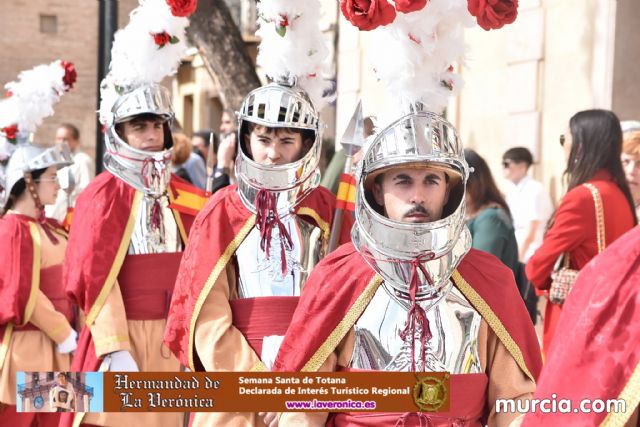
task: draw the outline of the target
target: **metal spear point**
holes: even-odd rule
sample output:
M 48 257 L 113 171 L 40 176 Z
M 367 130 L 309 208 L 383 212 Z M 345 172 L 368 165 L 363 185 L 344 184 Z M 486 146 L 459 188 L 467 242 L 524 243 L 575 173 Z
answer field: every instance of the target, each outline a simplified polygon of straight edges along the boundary
M 214 170 L 216 165 L 214 165 L 214 135 L 212 130 L 210 135 L 206 163 L 206 172 L 207 176 L 206 181 L 205 193 L 207 197 L 211 196 L 213 187 L 214 177 Z
M 346 128 L 341 140 L 341 145 L 343 148 L 346 158 L 343 173 L 351 175 L 353 170 L 352 160 L 353 156 L 357 154 L 364 144 L 365 139 L 364 132 L 364 125 L 362 109 L 362 101 L 360 100 L 357 105 L 351 119 Z M 342 221 L 344 209 L 337 206 L 334 213 L 334 217 L 327 252 L 329 253 L 337 247 L 340 238 L 342 227 Z

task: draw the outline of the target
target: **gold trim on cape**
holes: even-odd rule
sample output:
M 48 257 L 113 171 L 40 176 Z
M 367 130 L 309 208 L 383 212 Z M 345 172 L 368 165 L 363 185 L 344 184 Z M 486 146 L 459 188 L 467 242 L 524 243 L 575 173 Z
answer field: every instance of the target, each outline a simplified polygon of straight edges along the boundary
M 2 342 L 0 346 L 0 369 L 2 369 L 8 350 L 14 326 L 12 322 L 7 324 L 2 338 Z
M 375 274 L 366 287 L 349 310 L 345 316 L 311 358 L 304 366 L 301 371 L 317 371 L 339 344 L 353 326 L 364 310 L 368 305 L 383 280 L 381 276 Z
M 300 216 L 304 215 L 312 217 L 316 222 L 320 228 L 323 232 L 324 237 L 327 242 L 330 236 L 330 227 L 328 223 L 322 219 L 318 213 L 314 210 L 308 207 L 301 207 L 296 211 L 296 215 Z
M 135 223 L 136 216 L 143 196 L 142 192 L 136 191 L 133 200 L 128 221 L 117 252 L 109 273 L 96 300 L 89 311 L 86 317 L 85 324 L 89 327 L 93 324 L 104 304 L 112 288 L 115 283 L 127 253 L 128 248 Z
M 258 361 L 251 369 L 250 372 L 265 372 L 269 371 L 262 361 Z
M 610 412 L 600 425 L 602 427 L 624 427 L 640 404 L 640 361 L 636 366 L 624 388 L 621 392 L 618 398 L 624 400 L 626 403 L 626 410 L 624 413 L 620 412 Z
M 189 329 L 188 361 L 189 367 L 192 371 L 196 371 L 194 362 L 195 330 L 196 322 L 204 302 L 221 273 L 241 243 L 255 225 L 256 215 L 252 214 L 237 234 L 224 251 L 220 258 L 215 265 L 207 279 L 196 301 L 190 322 Z
M 32 268 L 31 289 L 25 309 L 23 321 L 20 326 L 25 325 L 29 322 L 35 308 L 39 289 L 40 281 L 41 257 L 41 239 L 39 227 L 35 222 L 29 222 L 29 230 L 31 235 L 33 246 L 33 259 Z
M 535 383 L 535 379 L 526 365 L 522 352 L 516 343 L 492 309 L 476 291 L 460 274 L 456 269 L 451 276 L 455 285 L 463 294 L 481 315 L 497 336 L 512 356 L 518 365 L 526 375 L 530 379 Z
M 172 212 L 181 236 L 183 245 L 183 248 L 186 247 L 188 235 L 185 228 L 180 215 L 180 212 L 172 208 Z M 170 186 L 168 193 L 170 203 L 173 204 L 175 200 L 173 193 L 173 190 Z

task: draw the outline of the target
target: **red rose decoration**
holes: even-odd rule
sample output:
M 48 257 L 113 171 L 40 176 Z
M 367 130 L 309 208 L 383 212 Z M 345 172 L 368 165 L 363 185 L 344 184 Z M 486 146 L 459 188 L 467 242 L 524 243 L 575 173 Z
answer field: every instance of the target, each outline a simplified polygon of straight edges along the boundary
M 484 29 L 488 31 L 491 29 L 498 29 L 507 24 L 513 23 L 517 16 L 518 0 L 468 0 L 468 9 L 471 14 L 476 17 L 478 24 Z
M 420 10 L 426 6 L 427 0 L 396 0 L 395 3 L 396 10 L 403 13 L 408 13 Z
M 394 21 L 396 14 L 395 8 L 385 0 L 340 0 L 340 6 L 342 13 L 348 21 L 361 30 L 366 31 L 372 30 L 380 26 L 387 25 Z
M 152 33 L 153 38 L 156 45 L 160 48 L 164 47 L 165 45 L 171 41 L 171 38 L 167 32 L 164 32 L 160 33 Z
M 74 64 L 70 62 L 61 61 L 61 66 L 65 69 L 65 74 L 63 77 L 63 82 L 65 85 L 67 91 L 72 88 L 77 79 L 77 73 Z
M 179 17 L 187 17 L 194 13 L 197 7 L 197 0 L 167 0 L 167 4 L 168 4 L 171 10 L 172 15 Z
M 15 142 L 17 136 L 18 128 L 16 124 L 6 127 L 2 128 L 2 132 L 4 133 L 6 137 L 9 142 Z

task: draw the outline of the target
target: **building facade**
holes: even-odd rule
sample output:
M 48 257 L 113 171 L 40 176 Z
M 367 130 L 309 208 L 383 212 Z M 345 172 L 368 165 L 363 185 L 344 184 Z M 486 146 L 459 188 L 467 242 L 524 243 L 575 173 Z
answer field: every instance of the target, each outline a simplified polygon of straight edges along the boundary
M 18 384 L 17 393 L 21 403 L 22 412 L 51 412 L 49 393 L 50 389 L 56 385 L 56 372 L 25 372 L 25 384 Z M 72 385 L 76 398 L 76 412 L 88 412 L 90 407 L 90 401 L 94 394 L 93 388 L 85 385 L 85 373 L 77 372 L 66 372 L 67 382 Z

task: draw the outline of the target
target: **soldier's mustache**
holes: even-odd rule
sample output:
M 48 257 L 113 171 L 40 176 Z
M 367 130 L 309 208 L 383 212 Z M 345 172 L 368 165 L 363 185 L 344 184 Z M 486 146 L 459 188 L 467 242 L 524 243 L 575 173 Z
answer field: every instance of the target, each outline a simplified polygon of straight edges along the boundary
M 406 212 L 403 216 L 405 217 L 413 215 L 418 213 L 421 214 L 425 215 L 431 219 L 431 215 L 429 211 L 421 205 L 414 205 L 413 207 Z

